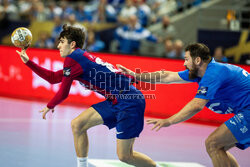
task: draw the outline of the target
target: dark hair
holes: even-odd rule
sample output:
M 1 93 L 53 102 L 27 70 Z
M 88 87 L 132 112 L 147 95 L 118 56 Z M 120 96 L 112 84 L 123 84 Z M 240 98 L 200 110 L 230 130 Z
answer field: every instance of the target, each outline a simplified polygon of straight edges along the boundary
M 60 34 L 59 39 L 60 41 L 60 39 L 65 37 L 68 41 L 68 43 L 72 43 L 70 42 L 74 41 L 76 42 L 76 48 L 83 48 L 83 47 L 85 40 L 85 31 L 82 29 L 77 27 L 69 26 L 66 24 L 63 25 L 63 30 Z
M 193 43 L 195 44 L 191 44 L 186 47 L 185 51 L 189 51 L 190 52 L 190 56 L 191 56 L 193 60 L 197 57 L 200 57 L 202 61 L 207 61 L 211 59 L 210 51 L 208 47 L 204 44 L 200 43 Z

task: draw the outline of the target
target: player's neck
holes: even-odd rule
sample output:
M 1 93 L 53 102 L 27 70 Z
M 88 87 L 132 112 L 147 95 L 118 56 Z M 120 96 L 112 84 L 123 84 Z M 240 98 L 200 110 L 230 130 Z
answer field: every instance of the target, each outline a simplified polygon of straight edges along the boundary
M 202 78 L 204 75 L 206 71 L 208 64 L 209 63 L 205 63 L 203 62 L 200 66 L 198 72 L 198 76 Z
M 74 49 L 71 49 L 70 53 L 71 55 L 73 51 L 74 52 L 76 49 L 77 48 L 72 48 Z

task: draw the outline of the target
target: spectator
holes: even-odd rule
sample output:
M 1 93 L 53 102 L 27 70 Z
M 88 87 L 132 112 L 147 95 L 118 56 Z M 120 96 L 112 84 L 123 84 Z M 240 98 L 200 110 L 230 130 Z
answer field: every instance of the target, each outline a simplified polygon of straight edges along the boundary
M 121 9 L 123 5 L 124 7 L 125 0 L 108 0 L 108 4 L 115 8 L 115 11 L 116 9 L 118 13 Z
M 107 4 L 107 0 L 100 0 L 98 7 L 98 12 L 97 10 L 98 16 L 98 22 L 106 22 L 106 16 L 105 9 Z
M 30 18 L 30 14 L 32 6 L 31 2 L 28 0 L 20 0 L 18 1 L 19 15 L 21 20 L 29 20 Z
M 220 62 L 228 62 L 228 60 L 226 56 L 224 56 L 224 51 L 223 47 L 219 46 L 220 47 L 215 48 L 213 58 L 214 56 L 215 61 Z
M 55 24 L 54 28 L 53 28 L 51 36 L 51 40 L 54 44 L 54 48 L 56 48 L 58 42 L 58 38 L 60 34 L 60 33 L 62 30 L 62 21 L 59 16 L 55 16 L 53 20 Z
M 117 22 L 117 17 L 120 12 L 120 11 L 122 7 L 123 5 L 124 7 L 125 0 L 108 0 L 108 2 L 105 10 L 106 14 L 106 21 L 109 22 Z
M 35 47 L 42 48 L 51 48 L 51 50 L 54 46 L 54 44 L 49 35 L 48 32 L 44 31 L 42 31 L 39 33 L 39 37 L 37 38 L 39 38 L 35 43 Z
M 99 6 L 98 9 L 98 17 L 100 22 L 117 22 L 117 16 L 120 11 L 121 7 L 124 3 L 125 0 L 100 0 Z
M 61 7 L 57 6 L 55 2 L 53 1 L 49 1 L 48 4 L 49 15 L 49 19 L 52 20 L 55 18 L 53 17 L 58 17 L 62 16 L 62 14 L 63 12 Z
M 138 18 L 138 20 L 141 25 L 141 26 L 146 27 L 148 24 L 150 18 L 151 10 L 149 6 L 143 1 L 145 0 L 135 0 L 135 5 L 137 8 L 137 14 L 136 14 Z
M 168 40 L 174 40 L 176 37 L 176 31 L 175 27 L 171 24 L 170 18 L 167 16 L 163 16 L 162 19 L 161 25 L 157 26 L 153 26 L 149 28 L 150 31 L 163 41 Z
M 151 22 L 156 23 L 154 22 L 158 22 L 161 17 L 165 15 L 170 15 L 168 16 L 172 15 L 177 12 L 177 8 L 178 6 L 176 2 L 176 0 L 154 0 L 154 1 L 151 7 L 152 12 L 151 17 Z
M 183 42 L 180 40 L 176 40 L 174 43 L 173 49 L 168 55 L 169 58 L 182 59 L 184 59 L 185 52 L 184 49 Z
M 165 50 L 164 57 L 169 57 L 169 55 L 173 50 L 173 42 L 170 40 L 166 40 L 164 44 L 165 44 Z
M 120 13 L 118 18 L 119 22 L 126 24 L 128 23 L 128 19 L 131 15 L 135 15 L 137 11 L 137 10 L 133 3 L 133 0 L 126 0 L 126 2 L 125 6 L 123 6 Z
M 76 18 L 76 20 L 80 22 L 82 22 L 86 20 L 85 13 L 85 6 L 84 2 L 77 2 L 77 5 L 75 7 L 75 13 L 74 11 Z
M 122 27 L 117 28 L 115 34 L 119 44 L 118 45 L 118 50 L 122 53 L 129 54 L 138 52 L 141 40 L 145 39 L 153 42 L 157 42 L 157 38 L 156 37 L 152 35 L 150 31 L 142 27 L 138 22 L 137 17 L 136 15 L 133 15 L 129 17 L 129 24 Z
M 19 18 L 18 8 L 13 3 L 11 4 L 9 0 L 3 0 L 2 5 L 3 3 L 3 7 L 2 9 L 5 14 L 7 14 L 4 16 L 6 16 L 8 20 L 18 20 Z
M 96 37 L 95 32 L 91 30 L 89 31 L 88 32 L 87 45 L 86 49 L 89 51 L 94 52 L 98 52 L 102 51 L 105 47 L 105 43 Z
M 45 21 L 49 18 L 50 14 L 50 13 L 49 9 L 44 6 L 43 2 L 37 1 L 38 2 L 34 2 L 34 9 L 33 18 L 37 21 Z
M 72 7 L 71 8 L 71 4 L 70 6 L 67 1 L 60 1 L 60 6 L 58 6 L 62 9 L 61 18 L 63 19 L 67 19 L 69 15 L 74 14 L 74 11 Z
M 72 26 L 80 28 L 84 28 L 84 26 L 76 20 L 76 16 L 73 12 L 72 14 L 68 15 L 67 20 L 67 24 L 70 26 Z

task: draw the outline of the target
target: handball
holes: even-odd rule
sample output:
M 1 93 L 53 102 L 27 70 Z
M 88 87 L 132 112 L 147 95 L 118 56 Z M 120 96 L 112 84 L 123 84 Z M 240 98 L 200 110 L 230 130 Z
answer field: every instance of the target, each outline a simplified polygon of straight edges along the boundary
M 30 30 L 24 27 L 20 27 L 16 29 L 15 29 L 12 34 L 11 36 L 11 40 L 13 44 L 17 47 L 21 48 L 25 48 L 29 46 L 31 44 L 32 38 L 32 34 Z

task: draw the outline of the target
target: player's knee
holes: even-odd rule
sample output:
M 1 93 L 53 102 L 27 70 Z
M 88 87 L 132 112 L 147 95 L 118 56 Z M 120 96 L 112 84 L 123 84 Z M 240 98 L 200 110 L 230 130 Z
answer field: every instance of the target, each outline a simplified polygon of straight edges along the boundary
M 126 163 L 130 163 L 130 162 L 132 158 L 132 156 L 131 155 L 123 154 L 118 154 L 119 160 Z
M 208 137 L 205 142 L 206 149 L 208 153 L 209 154 L 219 149 L 220 149 L 219 144 L 218 144 L 216 139 L 213 137 Z
M 76 119 L 75 119 L 71 121 L 71 126 L 73 134 L 74 133 L 79 133 L 77 134 L 84 132 L 85 131 L 84 126 L 85 128 L 84 124 Z

